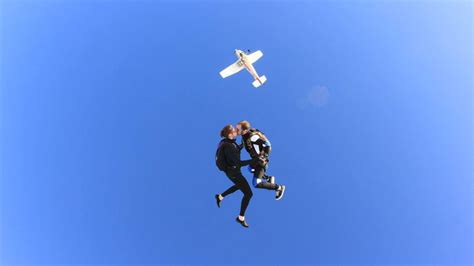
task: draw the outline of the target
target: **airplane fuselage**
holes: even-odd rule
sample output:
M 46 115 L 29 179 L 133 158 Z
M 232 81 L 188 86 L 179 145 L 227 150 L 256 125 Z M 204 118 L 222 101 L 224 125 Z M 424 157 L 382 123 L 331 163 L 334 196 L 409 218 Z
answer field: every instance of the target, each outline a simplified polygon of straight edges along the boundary
M 261 84 L 263 84 L 258 75 L 255 69 L 248 59 L 246 53 L 240 50 L 236 49 L 235 52 L 236 55 L 240 61 L 240 62 L 253 77 L 256 80 Z

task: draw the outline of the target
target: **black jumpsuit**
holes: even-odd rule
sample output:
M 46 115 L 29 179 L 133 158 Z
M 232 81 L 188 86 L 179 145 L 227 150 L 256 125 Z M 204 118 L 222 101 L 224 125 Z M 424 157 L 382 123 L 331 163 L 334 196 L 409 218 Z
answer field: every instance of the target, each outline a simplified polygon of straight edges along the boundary
M 235 140 L 224 139 L 222 144 L 221 149 L 223 149 L 225 161 L 226 161 L 227 169 L 225 172 L 227 177 L 235 184 L 221 194 L 224 197 L 238 190 L 242 191 L 244 195 L 242 199 L 241 204 L 240 215 L 245 217 L 245 212 L 247 208 L 251 198 L 253 194 L 249 184 L 245 178 L 242 174 L 240 168 L 243 166 L 249 165 L 253 160 L 249 160 L 241 161 L 240 154 L 240 150 L 241 150 Z
M 271 146 L 270 142 L 266 139 L 262 138 L 258 133 L 263 134 L 256 129 L 250 129 L 247 133 L 242 136 L 243 145 L 249 154 L 253 159 L 261 158 L 261 161 L 256 160 L 250 165 L 254 172 L 253 185 L 257 188 L 261 188 L 271 190 L 277 190 L 279 187 L 279 185 L 267 182 L 270 177 L 266 174 L 266 170 L 268 166 L 269 159 L 269 155 L 271 151 Z

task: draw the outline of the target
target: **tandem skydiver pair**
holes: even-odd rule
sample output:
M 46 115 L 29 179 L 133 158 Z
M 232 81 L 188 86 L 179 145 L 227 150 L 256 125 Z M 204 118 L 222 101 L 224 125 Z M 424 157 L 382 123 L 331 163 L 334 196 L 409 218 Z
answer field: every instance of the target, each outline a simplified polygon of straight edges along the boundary
M 217 206 L 220 207 L 222 200 L 228 195 L 238 190 L 242 191 L 244 195 L 241 202 L 241 206 L 239 215 L 235 220 L 243 226 L 248 227 L 245 217 L 245 212 L 253 194 L 249 184 L 239 169 L 243 166 L 248 166 L 253 175 L 253 180 L 252 184 L 256 188 L 271 190 L 275 190 L 275 199 L 279 200 L 283 197 L 285 190 L 285 186 L 276 184 L 274 176 L 270 176 L 265 173 L 268 167 L 271 144 L 267 137 L 257 129 L 251 128 L 249 121 L 241 121 L 235 127 L 228 125 L 222 129 L 220 134 L 222 139 L 219 144 L 216 153 L 216 165 L 220 170 L 224 172 L 234 185 L 222 193 L 215 195 Z M 240 153 L 244 147 L 252 159 L 243 161 L 241 160 Z M 239 134 L 242 138 L 242 142 L 240 145 L 235 141 Z

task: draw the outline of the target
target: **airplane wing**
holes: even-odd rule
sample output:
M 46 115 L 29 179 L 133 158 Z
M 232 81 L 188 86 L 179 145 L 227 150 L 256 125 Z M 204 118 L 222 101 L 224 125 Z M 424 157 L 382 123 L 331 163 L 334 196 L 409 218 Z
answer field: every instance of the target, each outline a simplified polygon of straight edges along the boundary
M 226 68 L 219 73 L 220 74 L 222 78 L 226 78 L 226 77 L 230 76 L 239 72 L 243 69 L 244 69 L 243 65 L 239 64 L 240 62 L 240 60 L 231 65 Z
M 247 55 L 247 57 L 250 61 L 251 65 L 252 64 L 258 60 L 263 56 L 263 53 L 259 50 L 255 52 L 254 52 L 251 54 Z

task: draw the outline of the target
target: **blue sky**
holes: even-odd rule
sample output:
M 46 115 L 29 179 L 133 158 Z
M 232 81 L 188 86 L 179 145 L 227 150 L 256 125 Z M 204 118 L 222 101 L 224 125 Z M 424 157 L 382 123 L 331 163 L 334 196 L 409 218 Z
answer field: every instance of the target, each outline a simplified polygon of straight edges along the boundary
M 26 264 L 237 264 L 404 264 L 474 264 L 474 174 L 473 73 L 474 65 L 473 2 L 416 1 L 272 2 L 46 1 L 4 1 L 0 3 L 1 170 L 0 187 L 1 211 L 1 261 L 3 265 Z M 226 198 L 221 209 L 216 208 L 213 195 L 226 189 L 231 183 L 216 169 L 213 159 L 219 131 L 225 124 L 237 122 L 245 118 L 267 134 L 274 146 L 269 172 L 288 187 L 283 201 L 274 201 L 272 192 L 256 190 L 246 216 L 251 227 L 247 231 L 234 222 L 241 197 L 239 192 Z M 222 80 L 217 73 L 235 60 L 233 49 L 261 49 L 265 56 L 254 65 L 269 81 L 261 89 L 253 89 L 250 75 L 244 73 Z

